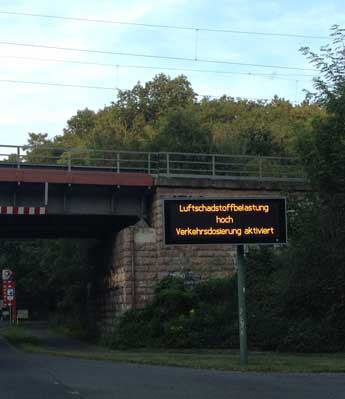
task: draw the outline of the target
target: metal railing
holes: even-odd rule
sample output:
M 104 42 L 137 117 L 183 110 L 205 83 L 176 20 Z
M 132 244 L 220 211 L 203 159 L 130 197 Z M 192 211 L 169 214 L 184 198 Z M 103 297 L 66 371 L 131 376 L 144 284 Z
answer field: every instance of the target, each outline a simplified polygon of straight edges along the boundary
M 101 169 L 116 173 L 130 172 L 144 173 L 156 176 L 173 176 L 224 179 L 231 178 L 246 179 L 283 180 L 292 180 L 305 181 L 305 173 L 303 168 L 296 158 L 214 154 L 163 152 L 147 152 L 121 151 L 50 147 L 40 146 L 35 147 L 25 146 L 0 145 L 0 167 L 14 167 L 18 168 L 29 167 L 42 167 L 61 168 L 69 171 L 77 169 Z

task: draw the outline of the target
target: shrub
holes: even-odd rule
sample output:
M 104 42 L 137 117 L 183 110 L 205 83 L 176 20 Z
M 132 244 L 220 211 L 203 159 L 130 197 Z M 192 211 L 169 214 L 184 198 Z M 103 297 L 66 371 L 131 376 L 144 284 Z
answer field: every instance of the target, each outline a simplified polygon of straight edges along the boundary
M 324 321 L 318 322 L 312 319 L 306 319 L 304 320 L 294 321 L 287 324 L 287 328 L 280 342 L 277 347 L 278 350 L 283 351 L 306 352 L 321 352 L 326 350 L 329 352 L 337 351 L 342 349 L 340 344 L 334 339 L 336 336 L 335 331 L 326 323 Z
M 143 310 L 129 310 L 119 317 L 110 345 L 115 348 L 143 347 L 148 346 L 154 347 L 181 348 L 226 347 L 236 345 L 238 341 L 236 302 L 233 279 L 225 279 L 213 280 L 193 286 L 186 285 L 183 279 L 172 277 L 167 277 L 158 284 L 154 301 Z
M 251 250 L 246 259 L 247 273 L 247 296 L 248 344 L 250 349 L 304 352 L 337 351 L 345 349 L 344 331 L 345 325 L 345 307 L 343 299 L 343 289 L 344 273 L 340 263 L 330 263 L 332 274 L 323 267 L 322 258 L 326 253 L 314 247 L 320 242 L 312 243 L 306 248 L 298 242 L 277 252 L 267 247 Z M 112 346 L 120 348 L 137 347 L 190 348 L 239 348 L 238 323 L 237 280 L 235 276 L 227 279 L 216 279 L 202 282 L 190 287 L 182 278 L 168 277 L 158 284 L 154 301 L 143 310 L 128 311 L 119 318 L 112 340 Z
M 152 326 L 150 322 L 152 319 L 152 312 L 150 307 L 138 310 L 131 310 L 127 311 L 120 316 L 117 322 L 114 333 L 110 340 L 109 345 L 114 348 L 122 349 L 131 348 L 146 347 L 151 345 L 152 333 Z

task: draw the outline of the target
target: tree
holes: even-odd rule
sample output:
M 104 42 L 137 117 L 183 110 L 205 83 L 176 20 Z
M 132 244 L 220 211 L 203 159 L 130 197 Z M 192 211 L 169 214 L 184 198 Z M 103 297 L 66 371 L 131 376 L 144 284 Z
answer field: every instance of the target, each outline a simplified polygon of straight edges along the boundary
M 113 105 L 98 111 L 93 128 L 86 136 L 85 134 L 86 145 L 95 149 L 117 150 L 129 148 L 127 143 L 129 136 L 128 132 L 124 124 L 120 119 L 120 113 L 117 107 Z
M 48 139 L 48 133 L 29 133 L 28 145 L 23 147 L 26 150 L 25 161 L 28 161 L 32 163 L 41 163 L 50 164 L 55 163 L 61 153 L 52 150 L 53 145 L 53 140 Z
M 344 194 L 345 190 L 345 29 L 340 29 L 336 24 L 332 28 L 331 36 L 333 39 L 333 44 L 322 47 L 319 54 L 312 51 L 307 46 L 301 49 L 302 53 L 320 70 L 321 75 L 314 80 L 315 93 L 308 93 L 308 97 L 321 104 L 326 110 L 328 115 L 324 118 L 316 118 L 313 125 L 314 135 L 305 137 L 300 143 L 300 149 L 311 180 L 323 197 L 327 197 L 340 193 Z
M 315 93 L 308 93 L 308 99 L 317 102 L 327 113 L 314 119 L 311 131 L 299 137 L 299 152 L 307 170 L 309 179 L 315 191 L 315 197 L 298 202 L 294 219 L 294 231 L 290 242 L 290 246 L 281 259 L 281 265 L 285 275 L 281 278 L 283 300 L 281 308 L 286 315 L 295 320 L 289 343 L 303 340 L 309 349 L 318 350 L 318 345 L 329 350 L 339 350 L 345 347 L 343 332 L 345 325 L 345 298 L 344 294 L 345 276 L 344 264 L 345 258 L 345 87 L 345 31 L 337 26 L 332 26 L 333 44 L 321 48 L 319 55 L 308 48 L 300 49 L 320 72 L 320 76 L 314 80 Z M 300 319 L 300 324 L 296 324 L 296 319 Z
M 31 147 L 47 146 L 47 145 L 51 144 L 51 142 L 48 138 L 48 134 L 46 133 L 34 133 L 32 132 L 27 134 L 29 135 L 28 142 L 28 146 Z
M 67 122 L 67 127 L 63 129 L 63 135 L 55 137 L 55 143 L 65 147 L 84 147 L 88 139 L 94 128 L 97 118 L 95 112 L 86 108 L 83 110 L 78 110 L 76 115 L 72 116 Z
M 269 130 L 264 128 L 254 128 L 244 130 L 241 136 L 242 142 L 242 152 L 247 155 L 270 156 L 274 155 L 278 155 L 284 151 L 280 148 L 278 144 L 274 142 L 273 136 Z
M 319 105 L 306 102 L 299 105 L 293 106 L 289 101 L 275 97 L 270 102 L 258 101 L 252 101 L 244 99 L 235 99 L 231 97 L 224 96 L 218 99 L 203 99 L 200 103 L 200 117 L 202 122 L 211 132 L 216 152 L 230 154 L 281 156 L 295 156 L 297 138 L 301 131 L 311 131 L 311 121 L 315 115 L 321 115 L 322 111 Z
M 186 152 L 211 153 L 212 149 L 212 138 L 211 133 L 207 127 L 202 125 L 196 106 L 192 105 L 186 108 L 180 108 L 169 111 L 163 117 L 159 119 L 156 125 L 157 132 L 151 143 L 151 149 L 155 151 Z
M 95 277 L 102 266 L 101 251 L 97 252 L 97 260 L 91 256 L 96 254 L 95 250 L 98 243 L 90 240 L 31 240 L 25 241 L 3 240 L 0 244 L 0 267 L 5 269 L 9 265 L 16 272 L 18 306 L 28 308 L 32 318 L 45 318 L 49 315 L 63 318 L 65 322 L 85 322 L 85 308 L 88 297 L 87 292 L 91 283 L 95 283 Z
M 87 147 L 102 150 L 124 150 L 189 151 L 211 151 L 227 154 L 290 156 L 296 154 L 296 139 L 301 131 L 310 130 L 312 117 L 316 115 L 323 115 L 319 105 L 306 102 L 295 107 L 288 101 L 275 96 L 271 101 L 255 101 L 224 96 L 218 99 L 205 98 L 198 102 L 196 94 L 186 77 L 182 75 L 172 78 L 163 74 L 159 74 L 145 84 L 137 83 L 132 89 L 120 91 L 116 101 L 96 112 L 88 109 L 80 110 L 68 120 L 62 134 L 49 140 L 46 135 L 32 134 L 29 139 L 31 144 L 84 149 Z M 66 163 L 66 153 L 59 162 Z M 54 155 L 58 161 L 59 155 L 55 150 Z M 176 116 L 176 121 L 171 120 Z
M 131 129 L 134 125 L 137 118 L 141 118 L 143 123 L 148 123 L 156 119 L 163 114 L 172 109 L 183 107 L 195 102 L 196 98 L 196 94 L 191 87 L 190 83 L 185 76 L 181 75 L 173 79 L 163 74 L 159 74 L 143 86 L 139 82 L 130 90 L 119 91 L 118 99 L 114 104 L 119 109 L 121 121 L 124 122 L 127 128 Z

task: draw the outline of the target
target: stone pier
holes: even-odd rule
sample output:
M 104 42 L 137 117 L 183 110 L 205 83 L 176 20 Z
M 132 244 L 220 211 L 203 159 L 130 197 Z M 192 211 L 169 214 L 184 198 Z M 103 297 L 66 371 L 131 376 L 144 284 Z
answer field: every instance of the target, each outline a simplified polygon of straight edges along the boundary
M 193 187 L 187 180 L 184 185 L 182 179 L 171 180 L 162 178 L 158 181 L 151 195 L 150 207 L 145 218 L 133 226 L 123 229 L 115 238 L 113 244 L 112 271 L 106 281 L 106 286 L 102 297 L 101 314 L 101 332 L 106 335 L 111 334 L 117 316 L 127 309 L 141 308 L 153 300 L 156 284 L 163 278 L 170 275 L 178 276 L 195 281 L 201 281 L 211 278 L 231 276 L 235 271 L 235 259 L 236 247 L 231 245 L 165 245 L 164 240 L 163 205 L 162 199 L 185 198 L 226 198 L 287 196 L 290 191 L 289 186 L 276 183 L 259 182 L 209 181 L 196 181 Z

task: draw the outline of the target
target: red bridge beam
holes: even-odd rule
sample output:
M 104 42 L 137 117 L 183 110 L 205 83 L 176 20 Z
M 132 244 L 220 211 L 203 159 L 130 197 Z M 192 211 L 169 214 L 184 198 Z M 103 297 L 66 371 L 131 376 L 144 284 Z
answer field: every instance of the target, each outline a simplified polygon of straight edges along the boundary
M 99 171 L 69 171 L 49 169 L 30 169 L 0 168 L 0 182 L 48 183 L 63 184 L 74 184 L 97 185 L 107 185 L 111 186 L 115 185 L 128 186 L 145 187 L 152 186 L 154 182 L 153 177 L 147 174 L 141 173 L 119 173 Z

